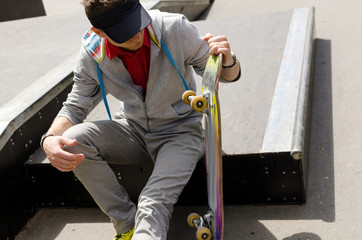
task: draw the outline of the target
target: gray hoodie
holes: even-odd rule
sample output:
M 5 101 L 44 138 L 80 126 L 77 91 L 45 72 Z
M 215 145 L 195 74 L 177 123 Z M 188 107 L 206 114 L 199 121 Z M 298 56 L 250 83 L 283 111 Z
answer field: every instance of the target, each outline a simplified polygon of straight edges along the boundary
M 120 58 L 109 59 L 105 53 L 104 40 L 90 30 L 84 35 L 80 55 L 74 71 L 74 86 L 58 115 L 68 118 L 74 124 L 81 123 L 92 109 L 95 101 L 100 96 L 100 89 L 96 65 L 97 61 L 101 70 L 106 93 L 109 93 L 124 104 L 124 115 L 148 132 L 160 132 L 186 122 L 199 122 L 202 115 L 183 102 L 181 97 L 185 89 L 181 79 L 177 71 L 161 47 L 160 39 L 165 43 L 191 90 L 197 91 L 193 74 L 193 68 L 197 74 L 202 75 L 209 55 L 208 45 L 200 36 L 196 28 L 182 15 L 161 12 L 157 10 L 148 11 L 152 19 L 152 24 L 147 28 L 151 37 L 151 51 L 149 77 L 145 95 L 142 86 L 135 85 Z

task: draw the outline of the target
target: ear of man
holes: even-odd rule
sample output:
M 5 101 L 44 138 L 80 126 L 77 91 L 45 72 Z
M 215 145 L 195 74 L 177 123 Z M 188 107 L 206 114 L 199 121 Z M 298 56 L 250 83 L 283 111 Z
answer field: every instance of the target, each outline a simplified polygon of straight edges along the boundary
M 91 27 L 91 30 L 96 33 L 99 37 L 104 38 L 106 37 L 105 33 L 100 29 L 94 28 L 96 27 Z

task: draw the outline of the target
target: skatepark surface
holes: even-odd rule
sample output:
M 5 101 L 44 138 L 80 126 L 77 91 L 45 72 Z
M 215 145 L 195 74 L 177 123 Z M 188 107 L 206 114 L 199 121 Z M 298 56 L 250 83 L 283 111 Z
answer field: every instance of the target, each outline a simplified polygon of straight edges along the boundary
M 211 7 L 201 18 L 207 21 L 222 21 L 232 26 L 234 18 L 242 16 L 262 17 L 266 14 L 283 12 L 298 8 L 315 7 L 315 33 L 316 40 L 312 115 L 306 203 L 302 205 L 261 206 L 243 205 L 225 205 L 225 240 L 321 240 L 362 239 L 361 221 L 362 217 L 362 196 L 361 192 L 362 172 L 362 164 L 359 158 L 362 154 L 361 135 L 362 137 L 361 117 L 362 101 L 360 73 L 362 56 L 362 18 L 361 14 L 362 2 L 357 0 L 338 1 L 288 0 L 215 0 Z M 79 50 L 81 36 L 88 24 L 80 4 L 72 0 L 57 1 L 53 0 L 43 0 L 49 23 L 48 27 L 59 26 L 59 34 L 67 30 L 67 18 L 79 18 L 79 26 L 73 28 L 63 45 L 57 46 L 58 50 L 53 52 L 48 51 L 53 48 L 52 39 L 61 36 L 46 36 L 47 27 L 37 27 L 36 23 L 44 17 L 33 18 L 1 23 L 6 32 L 0 35 L 2 50 L 6 46 L 14 51 L 2 51 L 0 58 L 9 60 L 3 62 L 0 71 L 0 107 L 15 96 L 23 89 Z M 113 239 L 114 231 L 108 218 L 97 208 L 64 209 L 60 208 L 42 208 L 33 217 L 15 239 L 20 240 L 32 240 Z M 204 212 L 207 206 L 176 206 L 174 212 L 167 239 L 195 239 L 195 230 L 189 227 L 186 222 L 187 215 L 192 212 Z M 43 51 L 31 52 L 31 44 L 27 47 L 29 51 L 18 52 L 17 46 L 27 44 L 38 37 L 44 46 Z M 7 34 L 17 34 L 11 41 L 6 38 Z M 232 45 L 238 42 L 234 34 L 233 39 L 229 39 Z M 24 71 L 18 68 L 20 64 L 28 67 Z M 244 71 L 258 71 L 248 69 Z

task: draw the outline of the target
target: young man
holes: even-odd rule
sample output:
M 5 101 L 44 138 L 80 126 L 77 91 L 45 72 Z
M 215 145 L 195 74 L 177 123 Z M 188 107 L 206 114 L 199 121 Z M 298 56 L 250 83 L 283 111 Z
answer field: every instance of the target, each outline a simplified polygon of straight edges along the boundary
M 166 239 L 173 206 L 190 177 L 198 161 L 204 153 L 203 132 L 200 122 L 202 114 L 194 111 L 180 99 L 185 90 L 177 71 L 166 54 L 161 41 L 166 45 L 190 88 L 195 90 L 195 84 L 192 68 L 202 76 L 209 54 L 224 54 L 221 77 L 229 82 L 236 80 L 241 76 L 239 63 L 231 51 L 226 37 L 222 36 L 215 37 L 209 34 L 201 38 L 195 27 L 182 15 L 165 13 L 156 10 L 147 12 L 137 0 L 83 0 L 87 16 L 93 27 L 84 36 L 80 56 L 74 71 L 74 86 L 63 107 L 47 132 L 42 138 L 41 145 L 52 165 L 61 171 L 73 171 L 89 192 L 102 210 L 110 217 L 117 233 L 116 239 L 132 239 L 136 240 L 159 239 Z M 118 183 L 117 178 L 107 163 L 133 164 L 153 160 L 155 169 L 140 195 L 137 207 L 130 199 L 125 189 Z M 93 103 L 100 94 L 100 81 L 102 81 L 106 92 L 123 102 L 124 106 L 121 119 L 90 122 L 82 123 L 93 107 Z

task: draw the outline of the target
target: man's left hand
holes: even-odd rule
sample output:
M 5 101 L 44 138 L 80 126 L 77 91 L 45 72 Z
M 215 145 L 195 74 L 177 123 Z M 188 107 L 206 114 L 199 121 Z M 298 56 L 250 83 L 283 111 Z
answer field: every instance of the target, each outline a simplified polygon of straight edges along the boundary
M 226 37 L 227 36 L 220 35 L 222 36 L 213 36 L 211 33 L 207 33 L 204 37 L 204 41 L 207 41 L 209 46 L 209 51 L 210 55 L 217 55 L 221 53 L 224 55 L 223 61 L 223 65 L 226 66 L 232 65 L 234 61 L 231 52 L 230 45 Z

